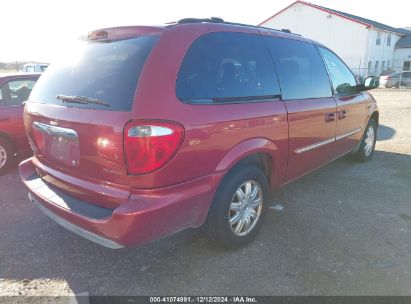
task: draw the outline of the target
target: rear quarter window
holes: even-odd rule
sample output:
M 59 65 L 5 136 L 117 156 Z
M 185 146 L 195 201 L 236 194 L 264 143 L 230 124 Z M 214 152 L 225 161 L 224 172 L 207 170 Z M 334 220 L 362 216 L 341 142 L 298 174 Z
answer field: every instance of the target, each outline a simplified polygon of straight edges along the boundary
M 57 63 L 51 64 L 44 72 L 30 95 L 30 101 L 51 104 L 98 109 L 122 111 L 130 111 L 132 107 L 137 83 L 147 57 L 158 39 L 158 35 L 151 35 L 115 41 L 103 42 L 81 42 L 67 58 L 63 58 Z M 65 103 L 55 97 L 58 95 L 79 96 L 100 100 L 107 103 L 109 107 L 96 104 Z
M 176 94 L 179 99 L 185 102 L 198 103 L 244 102 L 253 100 L 257 101 L 272 98 L 281 94 L 272 60 L 260 35 L 228 32 L 208 33 L 194 41 L 185 56 L 181 65 L 176 84 Z

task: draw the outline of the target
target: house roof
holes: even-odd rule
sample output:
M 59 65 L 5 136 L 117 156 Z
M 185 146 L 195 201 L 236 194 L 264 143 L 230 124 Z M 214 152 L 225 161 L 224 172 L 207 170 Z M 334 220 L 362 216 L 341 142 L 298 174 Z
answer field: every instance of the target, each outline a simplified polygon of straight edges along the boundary
M 353 22 L 359 23 L 369 28 L 375 27 L 375 28 L 400 34 L 401 35 L 407 34 L 411 34 L 411 32 L 404 29 L 399 29 L 368 19 L 357 16 L 343 12 L 328 8 L 307 2 L 303 1 L 295 1 L 290 5 L 285 8 L 259 24 L 259 26 L 276 16 L 295 4 L 300 3 L 329 13 L 330 14 L 336 15 L 345 19 L 349 20 Z
M 405 36 L 404 36 L 398 40 L 395 46 L 396 49 L 401 48 L 411 48 L 411 31 L 410 34 Z

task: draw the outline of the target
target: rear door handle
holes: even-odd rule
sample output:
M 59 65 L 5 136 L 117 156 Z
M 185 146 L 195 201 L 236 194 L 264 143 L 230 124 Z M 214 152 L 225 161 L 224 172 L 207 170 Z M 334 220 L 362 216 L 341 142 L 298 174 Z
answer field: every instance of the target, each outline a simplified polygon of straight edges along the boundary
M 330 122 L 335 121 L 336 115 L 336 114 L 337 113 L 334 112 L 326 114 L 325 122 L 326 120 L 326 122 Z

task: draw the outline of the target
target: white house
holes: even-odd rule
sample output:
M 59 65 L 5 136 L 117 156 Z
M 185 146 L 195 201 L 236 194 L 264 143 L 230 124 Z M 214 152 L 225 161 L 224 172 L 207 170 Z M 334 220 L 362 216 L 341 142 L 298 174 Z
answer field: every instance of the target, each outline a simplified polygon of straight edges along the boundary
M 404 65 L 404 60 L 400 59 L 402 55 L 394 56 L 394 52 L 401 52 L 402 47 L 396 47 L 398 40 L 404 41 L 403 37 L 411 34 L 411 31 L 404 29 L 398 29 L 367 19 L 306 2 L 302 1 L 296 1 L 287 7 L 261 23 L 260 26 L 276 29 L 288 29 L 293 32 L 322 43 L 335 52 L 343 59 L 356 75 L 364 77 L 370 75 L 378 75 L 383 71 L 389 68 L 396 70 L 401 70 Z M 404 55 L 405 59 L 409 55 Z
M 403 67 L 403 70 L 410 71 L 411 69 L 411 34 L 409 35 L 403 36 L 396 44 L 394 54 L 394 65 Z

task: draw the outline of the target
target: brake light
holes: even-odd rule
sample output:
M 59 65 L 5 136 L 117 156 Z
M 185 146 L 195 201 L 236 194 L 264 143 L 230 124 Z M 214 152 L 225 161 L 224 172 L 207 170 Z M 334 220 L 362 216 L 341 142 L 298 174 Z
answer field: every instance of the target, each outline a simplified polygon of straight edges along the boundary
M 165 165 L 174 155 L 177 151 L 184 137 L 184 129 L 178 124 L 166 122 L 153 122 L 131 122 L 126 125 L 124 132 L 124 140 L 125 156 L 128 174 L 145 174 L 156 170 Z
M 39 150 L 39 151 L 43 151 L 44 150 L 45 142 L 44 134 L 40 131 L 34 128 L 33 131 L 33 135 L 35 144 Z M 34 152 L 34 149 L 33 150 Z
M 382 81 L 383 80 L 387 80 L 391 78 L 391 76 L 390 76 L 386 75 L 388 76 L 381 76 Z

